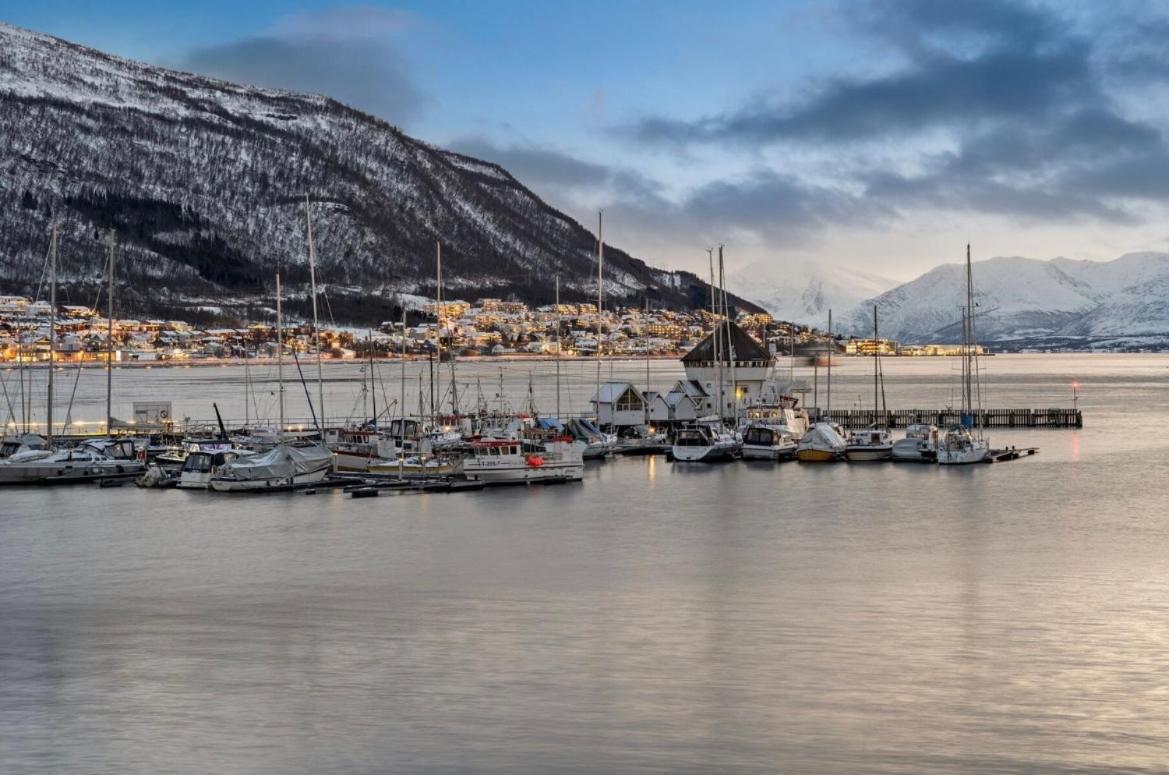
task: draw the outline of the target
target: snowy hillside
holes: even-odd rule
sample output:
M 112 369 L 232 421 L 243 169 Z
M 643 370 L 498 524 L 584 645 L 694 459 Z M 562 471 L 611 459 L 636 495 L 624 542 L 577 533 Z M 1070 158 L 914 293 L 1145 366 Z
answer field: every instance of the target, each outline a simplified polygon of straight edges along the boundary
M 854 308 L 862 301 L 874 297 L 898 284 L 893 280 L 844 268 L 826 266 L 810 261 L 785 260 L 755 263 L 730 277 L 727 284 L 731 289 L 756 301 L 777 319 L 821 327 L 825 327 L 829 308 L 838 316 Z
M 249 295 L 268 291 L 278 264 L 294 289 L 307 281 L 304 196 L 311 195 L 321 281 L 351 291 L 352 306 L 333 311 L 340 317 L 361 317 L 355 307 L 406 293 L 429 293 L 436 239 L 443 242 L 444 275 L 452 296 L 505 296 L 512 293 L 533 302 L 550 302 L 555 275 L 560 275 L 564 300 L 596 298 L 595 238 L 579 224 L 544 203 L 499 166 L 446 151 L 411 138 L 389 124 L 324 97 L 242 86 L 128 61 L 50 37 L 0 24 L 0 247 L 0 292 L 31 292 L 40 276 L 52 219 L 60 222 L 62 273 L 82 302 L 102 265 L 102 231 L 116 227 L 126 251 L 120 275 L 140 308 L 199 294 Z M 708 288 L 692 274 L 658 271 L 614 248 L 606 248 L 606 290 L 611 302 L 649 303 L 679 308 L 703 304 Z M 367 315 L 380 318 L 386 310 L 370 308 Z
M 1163 337 L 1169 342 L 1169 253 L 1133 253 L 1109 262 L 1076 261 L 1060 258 L 1047 261 L 1013 257 L 974 262 L 973 273 L 978 316 L 975 322 L 979 341 L 1054 346 L 1107 345 L 1109 340 L 1135 336 Z M 875 302 L 880 313 L 882 334 L 909 343 L 958 341 L 965 284 L 965 266 L 953 264 L 936 267 L 922 276 L 859 305 L 848 315 L 846 330 L 861 336 L 871 332 L 871 306 Z

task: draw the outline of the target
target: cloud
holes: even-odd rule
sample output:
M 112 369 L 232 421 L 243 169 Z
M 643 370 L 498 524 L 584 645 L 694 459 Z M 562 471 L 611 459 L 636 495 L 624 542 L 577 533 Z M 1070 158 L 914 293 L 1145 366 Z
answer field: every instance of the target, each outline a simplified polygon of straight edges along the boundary
M 797 243 L 828 223 L 870 222 L 890 216 L 889 209 L 844 191 L 809 184 L 794 176 L 760 168 L 745 176 L 708 183 L 697 187 L 678 198 L 668 197 L 664 184 L 629 168 L 586 160 L 547 146 L 516 143 L 498 144 L 483 137 L 466 137 L 453 141 L 447 147 L 459 153 L 498 163 L 542 197 L 583 223 L 592 223 L 597 208 L 604 208 L 620 219 L 626 239 L 635 234 L 636 240 L 702 246 L 734 238 L 744 242 Z
M 795 97 L 764 91 L 733 109 L 690 120 L 651 115 L 613 130 L 636 146 L 681 149 L 707 145 L 730 151 L 764 148 L 794 157 L 810 152 L 854 158 L 836 167 L 845 190 L 861 190 L 854 198 L 826 197 L 829 212 L 971 211 L 1041 221 L 1090 218 L 1108 222 L 1131 222 L 1126 200 L 1162 200 L 1169 196 L 1169 148 L 1161 130 L 1144 119 L 1128 117 L 1105 76 L 1141 79 L 1169 73 L 1169 49 L 1161 34 L 1169 25 L 1137 15 L 1093 22 L 1096 35 L 1080 33 L 1072 22 L 1032 3 L 991 0 L 975 3 L 922 0 L 872 0 L 862 6 L 843 4 L 840 12 L 853 36 L 888 47 L 896 64 L 880 74 L 826 77 L 811 82 Z M 867 146 L 898 149 L 902 161 L 898 165 L 856 152 Z M 881 206 L 859 207 L 856 200 L 877 201 Z
M 428 101 L 415 85 L 405 61 L 395 47 L 392 36 L 408 24 L 410 18 L 400 13 L 370 8 L 355 7 L 334 9 L 316 14 L 291 17 L 279 22 L 274 33 L 191 50 L 176 64 L 183 69 L 220 78 L 264 87 L 318 93 L 405 126 L 422 112 Z
M 581 159 L 556 149 L 540 145 L 498 144 L 483 137 L 469 136 L 456 139 L 447 145 L 450 149 L 463 154 L 499 164 L 522 181 L 538 189 L 550 189 L 562 195 L 572 191 L 632 190 L 641 195 L 657 195 L 659 185 L 635 170 L 609 166 Z

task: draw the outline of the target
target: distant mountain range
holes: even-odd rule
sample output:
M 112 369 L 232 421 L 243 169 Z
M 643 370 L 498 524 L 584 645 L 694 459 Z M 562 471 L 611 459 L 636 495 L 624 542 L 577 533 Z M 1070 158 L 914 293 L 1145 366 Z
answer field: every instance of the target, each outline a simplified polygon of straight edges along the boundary
M 1169 347 L 1169 253 L 1130 253 L 1110 262 L 1081 261 L 1059 258 L 1045 261 L 1018 257 L 1001 257 L 973 263 L 973 275 L 977 308 L 976 329 L 978 341 L 998 344 L 1002 350 L 1014 347 L 1084 348 Z M 947 263 L 857 305 L 842 320 L 844 330 L 859 336 L 872 335 L 872 305 L 878 308 L 882 335 L 909 343 L 960 342 L 960 323 L 965 285 L 965 266 Z
M 784 260 L 757 262 L 734 274 L 728 279 L 728 287 L 756 301 L 777 319 L 826 329 L 829 308 L 833 310 L 837 320 L 841 321 L 856 305 L 897 285 L 898 281 L 837 266 L 824 265 L 808 260 Z
M 243 86 L 129 61 L 44 35 L 0 25 L 0 292 L 31 293 L 40 279 L 52 220 L 60 223 L 64 298 L 78 304 L 92 298 L 103 263 L 103 230 L 117 229 L 125 252 L 120 268 L 126 311 L 161 314 L 269 294 L 278 265 L 295 294 L 308 280 L 304 209 L 306 193 L 311 199 L 321 282 L 328 286 L 333 316 L 338 322 L 384 320 L 405 294 L 432 295 L 436 241 L 442 241 L 447 297 L 514 296 L 532 303 L 550 302 L 556 275 L 565 301 L 596 299 L 596 240 L 583 226 L 546 204 L 500 166 L 422 143 L 385 122 L 324 97 Z M 657 270 L 617 248 L 606 247 L 606 303 L 688 308 L 704 306 L 709 287 L 692 273 Z M 735 300 L 742 309 L 758 309 L 752 303 Z

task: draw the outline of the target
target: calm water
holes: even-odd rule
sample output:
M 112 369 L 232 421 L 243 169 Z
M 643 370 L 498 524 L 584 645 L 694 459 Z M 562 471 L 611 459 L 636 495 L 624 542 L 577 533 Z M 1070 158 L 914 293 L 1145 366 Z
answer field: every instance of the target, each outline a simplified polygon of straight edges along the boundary
M 1042 446 L 1035 459 L 960 470 L 886 465 L 684 467 L 656 459 L 627 459 L 588 467 L 583 485 L 350 501 L 338 494 L 241 497 L 82 487 L 0 491 L 0 772 L 760 771 L 819 772 L 1162 770 L 1169 762 L 1169 460 L 1169 361 L 1159 356 L 1004 356 L 987 360 L 987 405 L 1069 406 L 1071 381 L 1080 381 L 1085 430 L 994 433 L 992 443 Z M 206 416 L 210 399 L 242 416 L 241 381 L 233 368 L 118 372 L 125 397 L 171 397 L 178 413 Z M 947 404 L 953 387 L 949 361 L 887 361 L 891 406 Z M 834 375 L 834 404 L 848 406 L 869 393 L 864 362 L 852 361 Z M 84 376 L 75 415 L 101 415 L 99 377 Z M 361 400 L 341 366 L 330 369 L 330 403 Z M 523 401 L 528 365 L 505 372 L 507 390 Z M 596 373 L 578 365 L 574 391 L 582 402 Z M 673 364 L 656 364 L 653 379 L 663 388 L 677 375 Z M 470 381 L 497 379 L 497 367 L 467 367 Z M 644 365 L 615 366 L 615 377 L 644 374 Z M 537 402 L 554 401 L 537 372 Z

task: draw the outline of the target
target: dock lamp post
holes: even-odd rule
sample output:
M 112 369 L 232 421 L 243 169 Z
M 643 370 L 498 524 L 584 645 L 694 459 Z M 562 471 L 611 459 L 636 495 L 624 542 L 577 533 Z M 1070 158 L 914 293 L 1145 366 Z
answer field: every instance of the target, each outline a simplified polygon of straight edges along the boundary
M 1078 393 L 1079 383 L 1074 381 L 1071 385 L 1073 396 L 1073 411 L 1078 410 Z

